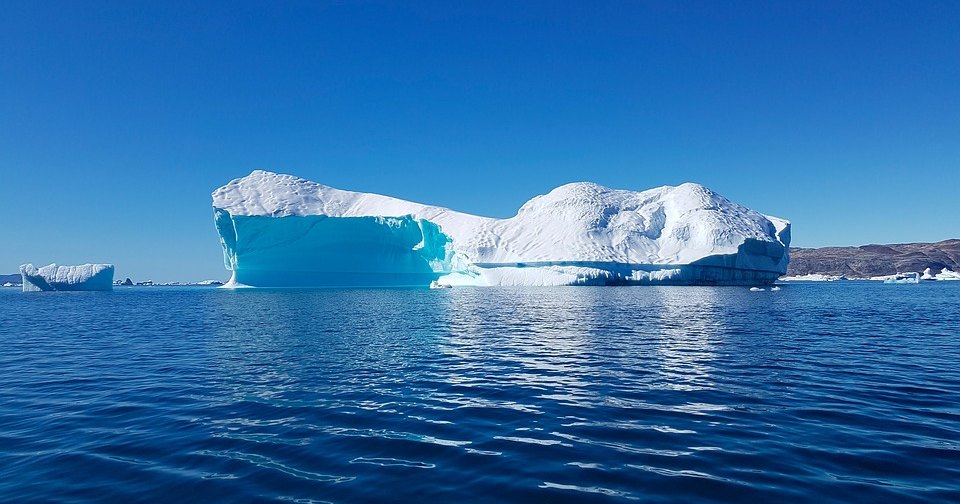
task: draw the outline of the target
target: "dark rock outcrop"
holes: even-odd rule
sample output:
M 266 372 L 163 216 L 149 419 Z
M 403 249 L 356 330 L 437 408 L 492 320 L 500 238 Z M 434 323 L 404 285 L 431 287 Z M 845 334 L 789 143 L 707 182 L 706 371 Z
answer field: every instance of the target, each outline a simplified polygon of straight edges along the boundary
M 902 272 L 921 272 L 928 268 L 935 272 L 945 268 L 960 272 L 960 239 L 953 239 L 934 243 L 915 243 L 880 245 L 874 244 L 855 247 L 790 248 L 791 258 L 787 273 L 788 276 L 818 273 L 851 277 L 866 277 L 895 274 Z

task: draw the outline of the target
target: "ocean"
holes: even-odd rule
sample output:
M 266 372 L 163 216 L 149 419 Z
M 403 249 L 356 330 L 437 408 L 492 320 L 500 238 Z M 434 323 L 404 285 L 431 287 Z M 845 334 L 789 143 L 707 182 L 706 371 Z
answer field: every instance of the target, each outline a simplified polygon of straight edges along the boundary
M 112 292 L 20 293 L 16 288 L 0 290 L 0 502 L 157 502 L 712 502 L 960 502 L 960 281 L 893 286 L 870 282 L 792 283 L 775 292 L 733 287 L 611 287 L 304 290 L 229 290 L 192 287 L 119 288 Z

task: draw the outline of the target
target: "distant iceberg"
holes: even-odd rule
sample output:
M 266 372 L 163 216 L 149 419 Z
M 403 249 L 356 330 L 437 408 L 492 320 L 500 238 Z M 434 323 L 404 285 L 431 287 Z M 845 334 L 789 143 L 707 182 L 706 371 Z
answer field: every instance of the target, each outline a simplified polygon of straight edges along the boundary
M 810 273 L 810 274 L 790 276 L 786 276 L 779 279 L 782 281 L 788 281 L 829 282 L 847 279 L 846 277 L 839 275 L 833 275 L 817 273 Z
M 921 280 L 957 281 L 960 281 L 960 272 L 955 272 L 945 267 L 938 273 L 934 274 L 931 272 L 931 268 L 926 268 L 921 276 Z
M 22 292 L 51 291 L 109 291 L 113 289 L 114 266 L 110 264 L 87 264 L 72 266 L 60 266 L 52 264 L 38 268 L 31 264 L 20 265 L 20 271 L 22 278 Z
M 227 269 L 233 272 L 227 286 L 280 287 L 345 286 L 428 286 L 434 281 L 442 285 L 621 285 L 644 284 L 708 285 L 768 285 L 785 273 L 789 259 L 790 222 L 743 208 L 701 185 L 690 183 L 639 192 L 609 189 L 592 183 L 569 183 L 525 203 L 514 218 L 502 219 L 487 218 L 375 194 L 344 191 L 292 176 L 258 170 L 213 191 L 213 211 Z
M 914 272 L 908 272 L 906 273 L 898 273 L 894 275 L 871 277 L 870 280 L 878 280 L 888 284 L 918 284 L 921 279 L 921 274 Z

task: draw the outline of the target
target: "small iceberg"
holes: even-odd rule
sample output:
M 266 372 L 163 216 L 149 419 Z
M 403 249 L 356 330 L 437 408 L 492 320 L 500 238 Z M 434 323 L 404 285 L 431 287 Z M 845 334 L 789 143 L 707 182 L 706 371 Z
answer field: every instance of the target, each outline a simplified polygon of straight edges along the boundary
M 31 264 L 20 265 L 23 292 L 54 291 L 111 291 L 113 288 L 114 264 L 87 264 L 72 266 L 60 266 L 56 264 L 52 264 L 38 268 Z
M 752 292 L 758 292 L 765 291 L 765 289 L 764 288 L 756 287 L 751 287 L 749 290 Z
M 839 275 L 833 275 L 817 273 L 811 273 L 803 275 L 784 276 L 779 279 L 782 281 L 801 281 L 810 282 L 814 281 L 821 282 L 829 282 L 841 280 L 846 280 L 846 277 Z
M 451 286 L 446 284 L 442 284 L 435 280 L 429 284 L 429 288 L 432 289 L 447 289 L 451 288 Z
M 883 283 L 888 284 L 919 284 L 921 277 L 919 273 L 913 272 L 909 272 L 907 273 L 898 273 L 883 279 Z
M 772 287 L 771 287 L 770 291 L 774 292 L 779 291 L 782 289 L 778 286 L 774 286 Z

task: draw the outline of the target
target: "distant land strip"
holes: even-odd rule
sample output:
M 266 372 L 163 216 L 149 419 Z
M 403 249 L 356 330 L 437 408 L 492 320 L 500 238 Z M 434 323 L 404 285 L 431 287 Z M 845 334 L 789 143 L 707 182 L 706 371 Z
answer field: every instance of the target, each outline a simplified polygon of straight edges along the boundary
M 934 243 L 874 244 L 855 247 L 790 248 L 790 260 L 787 276 L 805 275 L 816 273 L 859 278 L 888 275 L 905 272 L 922 272 L 928 267 L 934 272 L 938 272 L 945 268 L 955 271 L 960 271 L 960 239 L 950 239 Z

